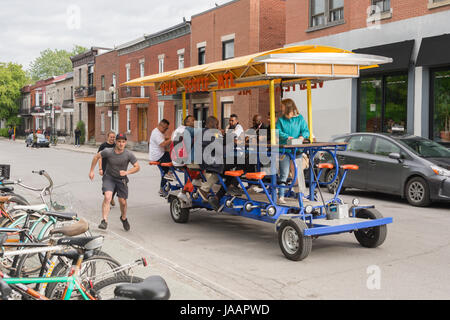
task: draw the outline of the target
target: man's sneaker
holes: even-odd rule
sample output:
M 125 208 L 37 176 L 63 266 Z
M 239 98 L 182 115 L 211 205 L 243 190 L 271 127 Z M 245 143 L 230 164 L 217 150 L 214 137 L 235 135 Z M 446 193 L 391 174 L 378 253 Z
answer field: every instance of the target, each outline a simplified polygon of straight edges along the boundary
M 122 222 L 124 230 L 127 231 L 131 230 L 130 229 L 130 225 L 127 219 L 123 220 L 122 219 L 120 216 L 120 221 Z
M 104 220 L 103 219 L 98 227 L 100 229 L 106 230 L 107 228 L 107 222 Z

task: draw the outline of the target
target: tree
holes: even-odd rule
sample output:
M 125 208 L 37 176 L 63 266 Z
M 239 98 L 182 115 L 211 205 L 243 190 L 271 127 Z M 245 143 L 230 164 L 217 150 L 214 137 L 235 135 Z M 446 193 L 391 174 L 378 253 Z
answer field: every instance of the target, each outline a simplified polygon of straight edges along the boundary
M 0 120 L 6 120 L 7 125 L 15 126 L 20 124 L 21 119 L 17 117 L 19 109 L 21 93 L 21 89 L 27 82 L 26 72 L 23 70 L 22 66 L 14 63 L 4 63 L 0 62 Z
M 51 77 L 67 73 L 73 71 L 72 63 L 70 59 L 71 56 L 75 56 L 88 50 L 81 46 L 75 45 L 71 53 L 65 50 L 61 50 L 55 49 L 56 50 L 47 49 L 41 52 L 39 57 L 34 60 L 30 65 L 29 74 L 33 81 L 37 81 L 43 79 L 47 79 Z

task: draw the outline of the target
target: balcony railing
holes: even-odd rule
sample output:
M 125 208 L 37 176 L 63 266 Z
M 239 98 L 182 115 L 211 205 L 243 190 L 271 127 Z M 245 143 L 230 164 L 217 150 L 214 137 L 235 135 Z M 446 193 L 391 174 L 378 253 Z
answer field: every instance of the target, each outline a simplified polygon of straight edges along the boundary
M 76 88 L 75 89 L 74 94 L 76 99 L 90 97 L 92 96 L 95 96 L 96 91 L 96 87 L 91 86 L 87 87 L 82 87 L 84 86 Z
M 120 90 L 120 97 L 121 99 L 126 98 L 148 98 L 149 96 L 149 88 L 143 87 L 121 87 Z

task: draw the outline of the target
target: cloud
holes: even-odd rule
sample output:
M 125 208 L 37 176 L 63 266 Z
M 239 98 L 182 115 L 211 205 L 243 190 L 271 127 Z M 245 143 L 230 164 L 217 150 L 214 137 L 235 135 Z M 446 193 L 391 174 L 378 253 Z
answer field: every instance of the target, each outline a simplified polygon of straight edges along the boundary
M 72 1 L 50 0 L 40 1 L 18 0 L 2 0 L 0 6 L 0 61 L 12 61 L 22 64 L 25 68 L 47 48 L 71 50 L 75 44 L 87 47 L 97 46 L 113 48 L 114 46 L 128 42 L 145 34 L 151 34 L 182 22 L 183 17 L 189 20 L 191 16 L 214 7 L 215 0 L 197 0 L 193 1 L 181 0 L 166 0 L 162 1 L 148 0 L 121 1 L 117 0 L 84 0 Z

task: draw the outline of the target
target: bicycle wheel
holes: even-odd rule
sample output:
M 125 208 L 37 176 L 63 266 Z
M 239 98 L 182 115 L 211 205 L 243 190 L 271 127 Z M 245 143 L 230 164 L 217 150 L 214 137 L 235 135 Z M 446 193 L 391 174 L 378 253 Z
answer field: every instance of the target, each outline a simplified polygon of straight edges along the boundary
M 79 276 L 81 280 L 81 284 L 86 288 L 89 288 L 97 282 L 95 278 L 102 277 L 107 277 L 126 276 L 126 271 L 114 271 L 122 265 L 118 261 L 112 258 L 107 254 L 101 251 L 97 251 L 95 256 L 90 257 L 82 262 L 81 268 Z M 61 299 L 65 288 L 65 283 L 49 283 L 46 288 L 45 295 L 50 299 Z M 72 262 L 67 259 L 65 259 L 57 264 L 51 274 L 51 277 L 61 277 L 68 276 L 72 266 Z M 72 294 L 71 300 L 81 299 L 81 296 L 77 291 Z
M 98 283 L 93 286 L 93 293 L 96 298 L 100 300 L 110 300 L 115 298 L 114 291 L 117 286 L 121 284 L 138 283 L 143 282 L 143 278 L 126 275 L 126 276 L 121 275 L 121 276 L 112 277 L 98 282 Z

